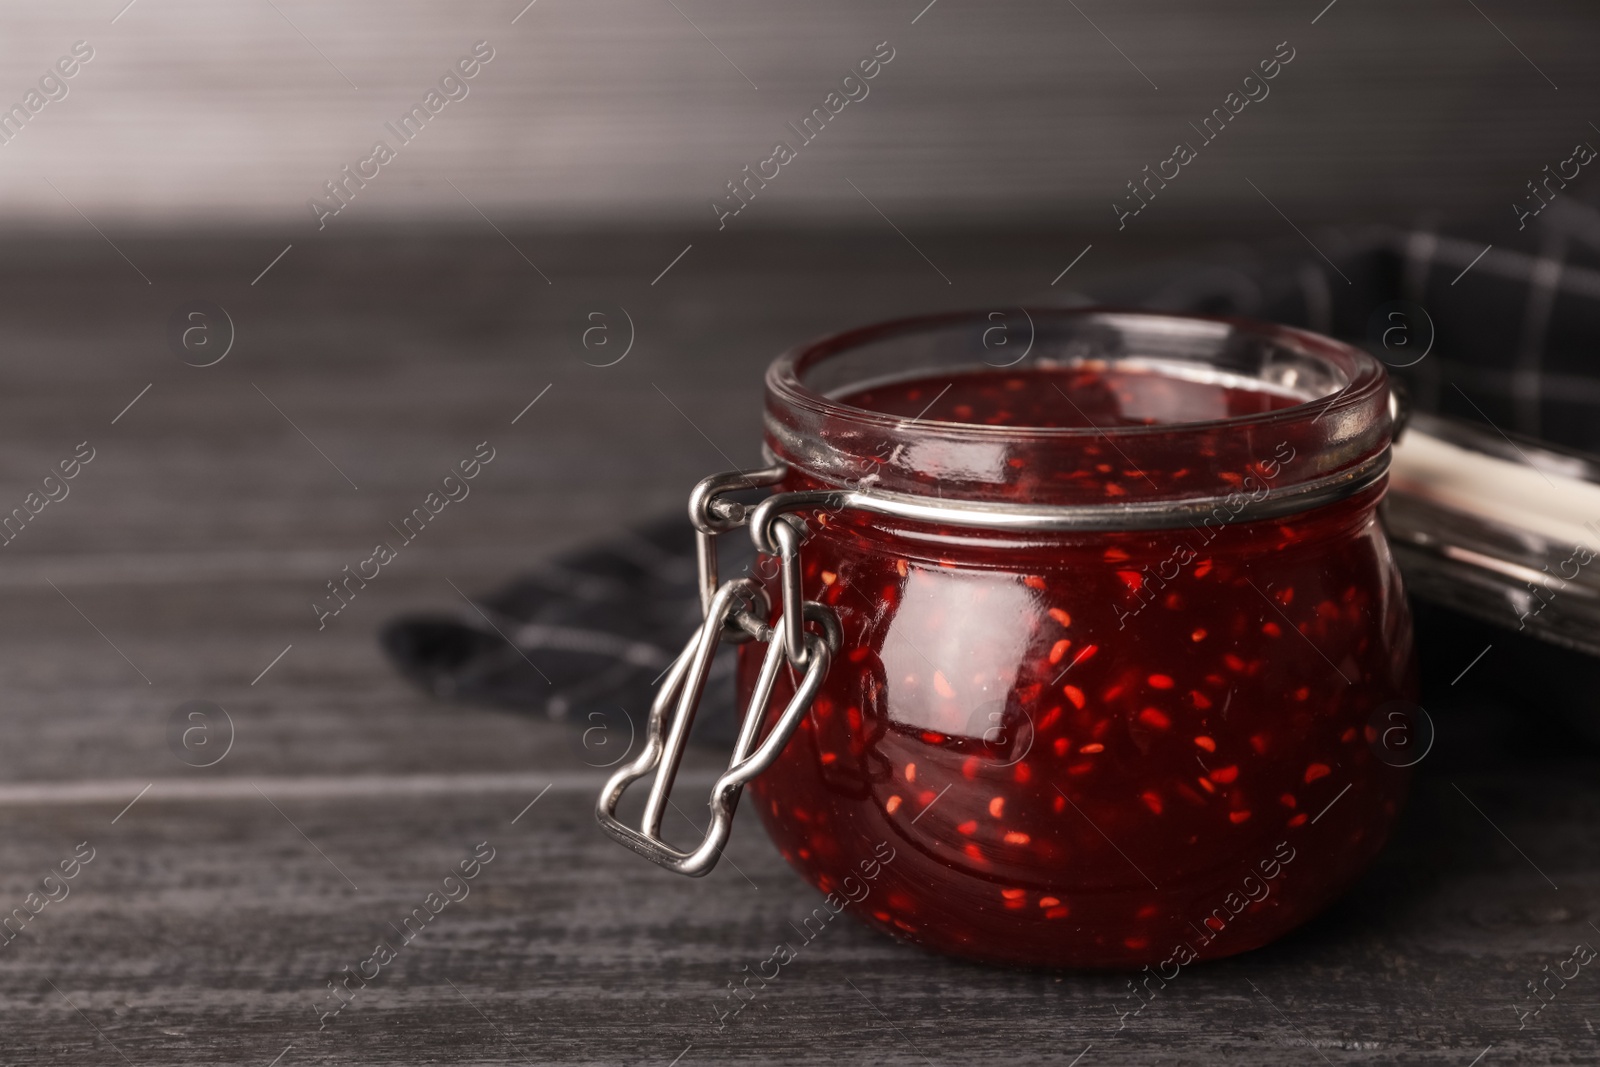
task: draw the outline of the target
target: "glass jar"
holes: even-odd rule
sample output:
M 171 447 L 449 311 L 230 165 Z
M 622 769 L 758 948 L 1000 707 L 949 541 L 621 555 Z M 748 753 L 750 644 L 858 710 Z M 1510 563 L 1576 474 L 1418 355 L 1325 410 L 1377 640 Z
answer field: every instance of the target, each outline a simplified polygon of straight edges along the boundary
M 675 870 L 702 874 L 716 861 L 743 783 L 781 854 L 816 888 L 888 933 L 933 949 L 990 962 L 1068 967 L 1172 967 L 1256 948 L 1305 921 L 1346 889 L 1380 849 L 1402 801 L 1409 773 L 1382 754 L 1390 710 L 1417 696 L 1411 624 L 1397 569 L 1377 518 L 1392 438 L 1391 395 L 1382 365 L 1364 352 L 1303 331 L 1262 324 L 1137 312 L 1056 310 L 1011 315 L 999 346 L 994 315 L 954 314 L 894 322 L 822 340 L 781 357 L 767 373 L 766 470 L 708 478 L 690 503 L 701 533 L 707 623 L 668 675 L 643 755 L 608 784 L 599 813 L 613 835 Z M 712 830 L 697 850 L 681 853 L 659 840 L 660 814 L 709 658 L 722 638 L 740 639 L 740 694 L 749 707 L 731 767 L 712 793 Z M 763 555 L 754 576 L 717 584 L 714 537 L 745 525 Z M 659 770 L 641 832 L 615 820 L 615 802 L 629 781 Z M 752 509 L 727 494 L 755 484 L 777 490 Z

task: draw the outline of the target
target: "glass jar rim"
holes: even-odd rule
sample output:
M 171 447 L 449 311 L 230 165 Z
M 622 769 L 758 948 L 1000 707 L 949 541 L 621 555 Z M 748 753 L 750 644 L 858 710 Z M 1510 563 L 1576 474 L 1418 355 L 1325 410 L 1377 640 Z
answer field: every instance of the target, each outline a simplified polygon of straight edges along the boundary
M 1180 490 L 1131 477 L 1118 491 L 1125 505 L 1226 496 L 1281 438 L 1293 455 L 1310 454 L 1274 485 L 1274 496 L 1291 487 L 1338 482 L 1343 474 L 1381 475 L 1391 438 L 1388 378 L 1381 362 L 1363 350 L 1308 331 L 1244 319 L 1098 307 L 1010 310 L 1011 321 L 1029 331 L 1024 356 L 1001 366 L 980 359 L 999 312 L 965 311 L 908 317 L 849 330 L 797 346 L 773 361 L 766 374 L 768 452 L 817 485 L 981 502 L 1028 500 L 1035 504 L 1109 505 L 1092 492 L 1026 479 L 1024 455 L 1043 459 L 1041 466 L 1080 464 L 1105 441 L 1115 452 L 1107 457 L 1131 475 L 1159 469 L 1159 457 L 1207 441 L 1201 453 L 1219 456 Z M 1269 410 L 1192 421 L 1106 426 L 1000 426 L 895 415 L 846 403 L 840 396 L 889 381 L 963 371 L 1118 365 L 1179 376 L 1192 373 L 1219 382 L 1299 397 L 1299 402 Z
M 1351 407 L 1387 389 L 1387 375 L 1380 361 L 1364 350 L 1306 330 L 1239 317 L 1193 315 L 1117 307 L 1047 308 L 1017 307 L 1031 321 L 1043 319 L 1119 320 L 1171 324 L 1188 329 L 1211 324 L 1215 338 L 1231 333 L 1253 336 L 1309 358 L 1324 360 L 1346 379 L 1334 395 L 1311 398 L 1292 406 L 1225 418 L 1139 425 L 1064 427 L 996 426 L 931 419 L 917 420 L 945 431 L 981 440 L 1038 436 L 1047 440 L 1105 436 L 1120 438 L 1261 424 L 1291 423 L 1304 416 L 1306 407 L 1325 400 L 1328 410 Z M 973 310 L 905 317 L 844 331 L 801 344 L 779 356 L 766 371 L 766 389 L 784 401 L 835 417 L 892 428 L 905 423 L 904 417 L 851 405 L 806 385 L 805 374 L 830 357 L 886 340 L 949 327 L 987 323 L 990 312 Z

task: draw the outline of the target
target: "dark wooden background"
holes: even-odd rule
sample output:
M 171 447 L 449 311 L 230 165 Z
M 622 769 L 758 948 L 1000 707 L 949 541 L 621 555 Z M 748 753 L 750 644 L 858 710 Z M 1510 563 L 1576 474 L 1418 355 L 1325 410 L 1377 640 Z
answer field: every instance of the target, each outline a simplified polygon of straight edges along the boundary
M 500 237 L 424 230 L 362 234 L 317 246 L 248 284 L 277 248 L 271 233 L 191 234 L 122 242 L 149 287 L 98 237 L 6 250 L 0 268 L 8 388 L 0 398 L 0 487 L 16 499 L 87 438 L 97 457 L 0 557 L 4 745 L 0 745 L 0 904 L 11 909 L 81 840 L 97 849 L 65 900 L 48 905 L 0 954 L 0 1063 L 56 1064 L 549 1063 L 1026 1063 L 1474 1063 L 1568 1063 L 1593 1062 L 1596 978 L 1585 971 L 1525 1030 L 1516 1029 L 1524 985 L 1596 932 L 1600 759 L 1541 711 L 1536 677 L 1519 705 L 1487 705 L 1470 672 L 1436 714 L 1440 732 L 1396 841 L 1356 892 L 1320 920 L 1268 949 L 1188 971 L 1116 1037 L 1121 976 L 1000 971 L 930 956 L 845 922 L 835 925 L 722 1033 L 711 1024 L 726 984 L 763 959 L 818 898 L 786 869 L 753 820 L 741 818 L 725 863 L 703 882 L 665 874 L 603 838 L 590 812 L 602 774 L 575 727 L 424 699 L 388 670 L 373 636 L 383 619 L 410 609 L 468 610 L 453 587 L 481 592 L 538 556 L 679 506 L 697 475 L 755 457 L 760 369 L 783 346 L 842 324 L 918 309 L 1049 299 L 1071 235 L 1020 230 L 923 234 L 922 249 L 960 281 L 949 287 L 888 228 L 728 236 L 696 247 L 653 288 L 649 282 L 695 233 L 509 233 L 555 282 L 548 287 Z M 348 609 L 318 633 L 309 601 L 482 439 L 498 458 Z M 316 1027 L 329 976 L 358 962 L 478 841 L 498 850 L 465 901 L 449 906 L 324 1033 Z M 170 309 L 195 295 L 222 303 L 238 326 L 234 351 L 210 369 L 180 364 L 162 337 Z M 168 722 L 178 704 L 199 698 L 225 707 L 236 730 L 231 751 L 214 768 L 189 768 L 169 748 Z M 626 306 L 638 328 L 634 351 L 614 368 L 583 365 L 587 310 Z M 1086 266 L 1078 287 L 1171 250 L 1132 242 Z M 699 751 L 681 808 L 694 813 L 717 753 Z M 1462 643 L 1429 666 L 1447 680 L 1480 650 Z

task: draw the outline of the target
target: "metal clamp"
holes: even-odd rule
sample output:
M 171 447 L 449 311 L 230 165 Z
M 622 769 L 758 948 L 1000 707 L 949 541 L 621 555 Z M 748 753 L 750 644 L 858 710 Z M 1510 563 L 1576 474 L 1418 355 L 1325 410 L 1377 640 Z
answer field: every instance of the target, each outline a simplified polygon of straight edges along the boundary
M 761 585 L 745 577 L 718 584 L 715 538 L 746 524 L 749 513 L 742 503 L 718 499 L 721 494 L 778 483 L 787 471 L 780 463 L 760 471 L 719 474 L 702 480 L 691 495 L 690 515 L 699 533 L 699 562 L 704 619 L 668 671 L 652 707 L 642 752 L 609 779 L 596 804 L 596 818 L 611 837 L 661 866 L 685 875 L 702 876 L 714 868 L 726 843 L 742 787 L 774 763 L 815 698 L 842 640 L 839 624 L 833 610 L 817 602 L 801 602 L 799 548 L 805 537 L 805 525 L 789 515 L 765 522 L 758 548 L 770 544 L 781 563 L 782 612 L 774 625 L 764 621 L 770 606 Z M 713 658 L 722 640 L 766 642 L 767 647 L 729 765 L 713 787 L 709 803 L 711 823 L 700 843 L 688 852 L 674 848 L 659 835 L 662 818 Z M 769 731 L 757 741 L 784 660 L 805 672 L 790 700 Z M 616 809 L 629 784 L 655 772 L 638 830 L 618 820 Z M 808 621 L 822 632 L 806 631 Z

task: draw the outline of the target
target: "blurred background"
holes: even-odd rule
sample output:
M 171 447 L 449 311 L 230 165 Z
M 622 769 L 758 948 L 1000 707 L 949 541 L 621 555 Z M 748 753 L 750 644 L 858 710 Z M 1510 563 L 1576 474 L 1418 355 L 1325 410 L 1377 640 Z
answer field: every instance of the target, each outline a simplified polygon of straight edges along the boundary
M 392 670 L 376 638 L 387 619 L 422 610 L 474 619 L 474 600 L 548 559 L 681 509 L 697 478 L 758 459 L 762 370 L 789 346 L 854 325 L 916 312 L 1149 297 L 1182 269 L 1233 295 L 1268 288 L 1283 257 L 1346 267 L 1368 233 L 1416 229 L 1440 286 L 1527 273 L 1557 242 L 1567 278 L 1593 288 L 1600 188 L 1586 163 L 1535 222 L 1533 183 L 1600 140 L 1600 16 L 1579 0 L 897 2 L 669 0 L 313 4 L 302 0 L 58 0 L 0 10 L 0 515 L 87 443 L 95 458 L 1 550 L 0 911 L 84 839 L 99 850 L 72 892 L 0 949 L 0 1051 L 7 1062 L 570 1062 L 1071 1060 L 1104 1037 L 1124 985 L 1116 977 L 1013 975 L 923 955 L 858 928 L 839 928 L 762 1016 L 731 1036 L 706 1025 L 715 998 L 816 902 L 748 819 L 706 883 L 665 874 L 602 839 L 590 812 L 606 760 L 583 723 L 424 696 Z M 1501 698 L 1535 676 L 1500 645 L 1461 684 L 1399 841 L 1352 900 L 1281 944 L 1187 977 L 1156 1023 L 1119 1039 L 1123 1062 L 1301 1062 L 1372 1055 L 1463 1065 L 1494 1043 L 1532 1062 L 1581 1062 L 1595 1040 L 1580 1010 L 1550 1011 L 1528 1032 L 1506 1006 L 1586 932 L 1596 910 L 1593 758 L 1567 724 Z M 322 1032 L 326 985 L 478 840 L 501 849 L 475 894 Z M 484 442 L 495 456 L 472 485 L 331 619 L 328 588 Z M 1591 417 L 1527 407 L 1485 364 L 1453 374 L 1504 427 L 1586 443 Z M 1320 320 L 1310 281 L 1299 317 L 1361 326 L 1380 300 L 1365 281 Z M 733 217 L 729 186 L 771 158 L 779 141 L 797 152 Z M 1197 153 L 1143 208 L 1130 188 L 1184 142 Z M 1498 632 L 1454 636 L 1434 670 L 1446 684 Z M 1592 348 L 1573 335 L 1559 400 L 1581 395 Z M 831 117 L 809 142 L 796 128 L 819 107 Z M 700 750 L 690 761 L 703 780 L 722 754 Z M 1422 370 L 1454 366 L 1448 343 Z
M 710 201 L 746 163 L 754 165 L 885 39 L 895 54 L 859 107 L 851 106 L 737 225 L 875 221 L 857 186 L 900 225 L 1116 228 L 1110 206 L 1145 164 L 1155 165 L 1285 40 L 1297 58 L 1170 192 L 1139 228 L 1220 238 L 1276 231 L 1284 224 L 1246 183 L 1252 180 L 1297 223 L 1412 221 L 1424 213 L 1505 215 L 1527 181 L 1593 131 L 1593 12 L 1574 0 L 1511 5 L 1450 0 L 1315 3 L 1045 2 L 894 4 L 623 0 L 597 4 L 539 0 L 521 13 L 508 3 L 228 3 L 65 0 L 10 9 L 0 55 L 17 98 L 77 40 L 89 41 L 95 57 L 4 152 L 7 178 L 0 207 L 9 223 L 78 229 L 84 223 L 49 182 L 101 227 L 198 229 L 249 224 L 304 238 L 307 199 L 378 137 L 480 39 L 496 57 L 338 224 L 480 223 L 463 194 L 498 221 L 573 226 L 707 226 Z

